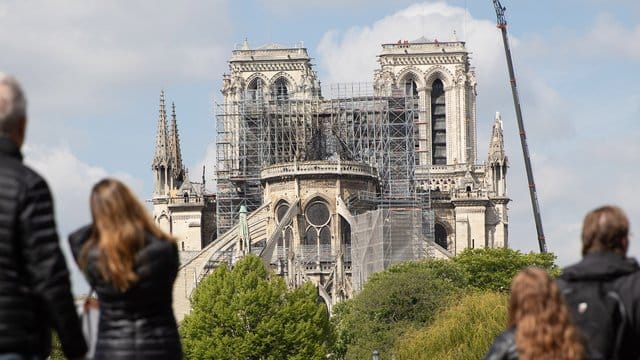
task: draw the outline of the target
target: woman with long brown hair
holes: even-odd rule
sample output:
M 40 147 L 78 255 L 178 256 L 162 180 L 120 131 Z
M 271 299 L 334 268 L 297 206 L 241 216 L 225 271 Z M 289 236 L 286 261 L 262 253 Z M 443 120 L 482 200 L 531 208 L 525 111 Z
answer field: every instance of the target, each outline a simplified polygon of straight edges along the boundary
M 85 274 L 89 283 L 96 292 L 100 303 L 100 314 L 95 359 L 182 359 L 181 347 L 175 319 L 172 310 L 172 289 L 179 263 L 177 247 L 173 238 L 160 230 L 155 224 L 146 208 L 121 181 L 113 179 L 103 179 L 93 187 L 90 198 L 90 205 L 93 222 L 70 235 L 69 239 L 74 257 Z
M 562 295 L 556 283 L 543 269 L 531 267 L 520 271 L 514 278 L 511 285 L 511 294 L 508 307 L 508 329 L 499 335 L 495 340 L 487 355 L 485 360 L 532 360 L 536 359 L 555 360 L 578 360 L 583 358 L 584 351 L 577 330 L 571 323 L 568 310 L 562 299 Z

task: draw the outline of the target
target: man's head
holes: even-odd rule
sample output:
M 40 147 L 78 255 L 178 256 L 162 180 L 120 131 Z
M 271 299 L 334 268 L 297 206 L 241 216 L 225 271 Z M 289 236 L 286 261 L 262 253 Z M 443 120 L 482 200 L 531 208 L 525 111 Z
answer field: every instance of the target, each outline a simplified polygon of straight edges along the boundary
M 582 254 L 586 255 L 587 253 L 605 251 L 614 252 L 625 255 L 628 247 L 629 223 L 628 219 L 623 210 L 615 206 L 604 206 L 591 211 L 586 215 L 583 223 L 582 236 Z
M 19 84 L 13 77 L 0 72 L 0 135 L 6 136 L 14 142 L 19 147 L 23 145 L 26 129 L 26 100 Z

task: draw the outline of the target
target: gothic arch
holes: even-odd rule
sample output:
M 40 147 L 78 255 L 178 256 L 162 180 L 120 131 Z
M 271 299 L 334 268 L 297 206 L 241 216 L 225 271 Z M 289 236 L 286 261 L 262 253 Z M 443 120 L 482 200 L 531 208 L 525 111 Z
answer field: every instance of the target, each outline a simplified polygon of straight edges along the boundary
M 279 220 L 280 216 L 284 216 L 284 213 L 280 213 L 279 209 L 283 206 L 287 205 L 287 210 L 291 207 L 291 203 L 287 199 L 281 198 L 282 199 L 278 199 L 275 203 L 276 204 L 273 208 L 273 215 L 276 222 L 277 223 L 281 222 Z
M 438 221 L 434 225 L 434 242 L 439 245 L 443 247 L 444 249 L 449 250 L 449 239 L 454 230 L 446 222 Z
M 270 89 L 275 84 L 278 79 L 283 78 L 285 79 L 290 87 L 289 90 L 288 88 L 290 94 L 294 92 L 298 85 L 294 79 L 289 73 L 281 71 L 272 76 L 267 83 Z
M 332 223 L 334 210 L 331 202 L 327 201 L 324 196 L 316 195 L 306 201 L 301 211 L 305 220 L 304 237 L 304 244 L 319 246 L 327 245 L 331 246 L 331 240 L 335 234 L 332 232 Z
M 315 201 L 321 200 L 322 201 L 326 202 L 329 208 L 332 213 L 335 212 L 335 202 L 332 202 L 326 195 L 322 193 L 316 192 L 316 193 L 309 196 L 307 198 L 304 202 L 301 203 L 301 212 L 305 210 L 308 205 Z
M 452 73 L 447 69 L 443 67 L 438 65 L 431 68 L 425 75 L 425 81 L 426 87 L 430 89 L 433 83 L 436 79 L 440 79 L 442 81 L 445 88 L 452 86 L 454 77 Z
M 396 78 L 398 79 L 398 83 L 401 84 L 409 77 L 412 76 L 418 85 L 418 89 L 422 89 L 425 85 L 424 78 L 425 78 L 424 74 L 421 70 L 413 66 L 409 66 L 402 69 L 398 74 Z
M 246 85 L 245 89 L 248 90 L 249 90 L 249 86 L 253 80 L 260 78 L 258 79 L 261 79 L 264 83 L 266 87 L 269 82 L 269 81 L 265 75 L 261 73 L 253 73 L 247 78 L 245 82 Z
M 169 217 L 164 210 L 161 215 L 157 217 L 156 221 L 158 226 L 159 227 L 164 231 L 170 233 L 171 233 L 171 222 Z

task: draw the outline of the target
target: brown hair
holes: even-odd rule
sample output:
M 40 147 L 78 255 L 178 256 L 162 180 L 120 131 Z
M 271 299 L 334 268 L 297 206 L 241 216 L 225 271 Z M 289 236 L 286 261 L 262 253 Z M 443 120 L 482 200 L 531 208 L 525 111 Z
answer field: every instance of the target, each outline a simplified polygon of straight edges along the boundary
M 108 178 L 100 181 L 94 185 L 90 198 L 90 204 L 93 221 L 92 232 L 88 241 L 83 248 L 80 265 L 86 270 L 88 249 L 96 244 L 99 250 L 98 270 L 103 278 L 121 291 L 125 291 L 137 282 L 138 276 L 134 270 L 136 253 L 144 246 L 145 232 L 158 238 L 170 241 L 174 240 L 170 235 L 166 234 L 156 226 L 148 211 L 127 186 L 118 180 Z
M 627 250 L 629 227 L 629 221 L 623 210 L 618 207 L 606 205 L 596 209 L 588 213 L 585 217 L 583 222 L 582 237 L 582 254 L 585 255 L 590 252 L 599 251 L 610 251 L 619 252 L 624 255 Z
M 531 267 L 520 271 L 514 278 L 511 285 L 511 296 L 509 302 L 508 319 L 509 325 L 516 328 L 516 343 L 520 360 L 537 359 L 561 359 L 565 360 L 582 359 L 583 349 L 577 330 L 571 323 L 567 307 L 564 303 L 559 289 L 555 281 L 543 269 Z

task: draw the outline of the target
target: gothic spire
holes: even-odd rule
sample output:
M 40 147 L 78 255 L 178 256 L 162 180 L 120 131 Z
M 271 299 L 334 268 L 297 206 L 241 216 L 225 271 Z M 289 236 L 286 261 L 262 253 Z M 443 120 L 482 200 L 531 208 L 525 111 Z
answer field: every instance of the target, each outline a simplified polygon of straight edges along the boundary
M 498 163 L 503 166 L 506 163 L 507 159 L 505 154 L 503 132 L 501 116 L 499 112 L 496 112 L 496 116 L 495 121 L 493 128 L 492 135 L 489 147 L 488 159 L 489 163 Z
M 161 90 L 160 97 L 160 106 L 157 127 L 156 138 L 155 151 L 152 163 L 152 169 L 156 169 L 160 166 L 167 166 L 168 162 L 167 149 L 167 121 L 166 116 L 165 105 L 164 90 Z
M 175 108 L 175 104 L 172 102 L 171 124 L 170 122 L 168 145 L 169 155 L 169 160 L 172 165 L 173 177 L 178 180 L 182 180 L 184 176 L 184 168 L 182 163 L 181 152 L 177 122 Z

